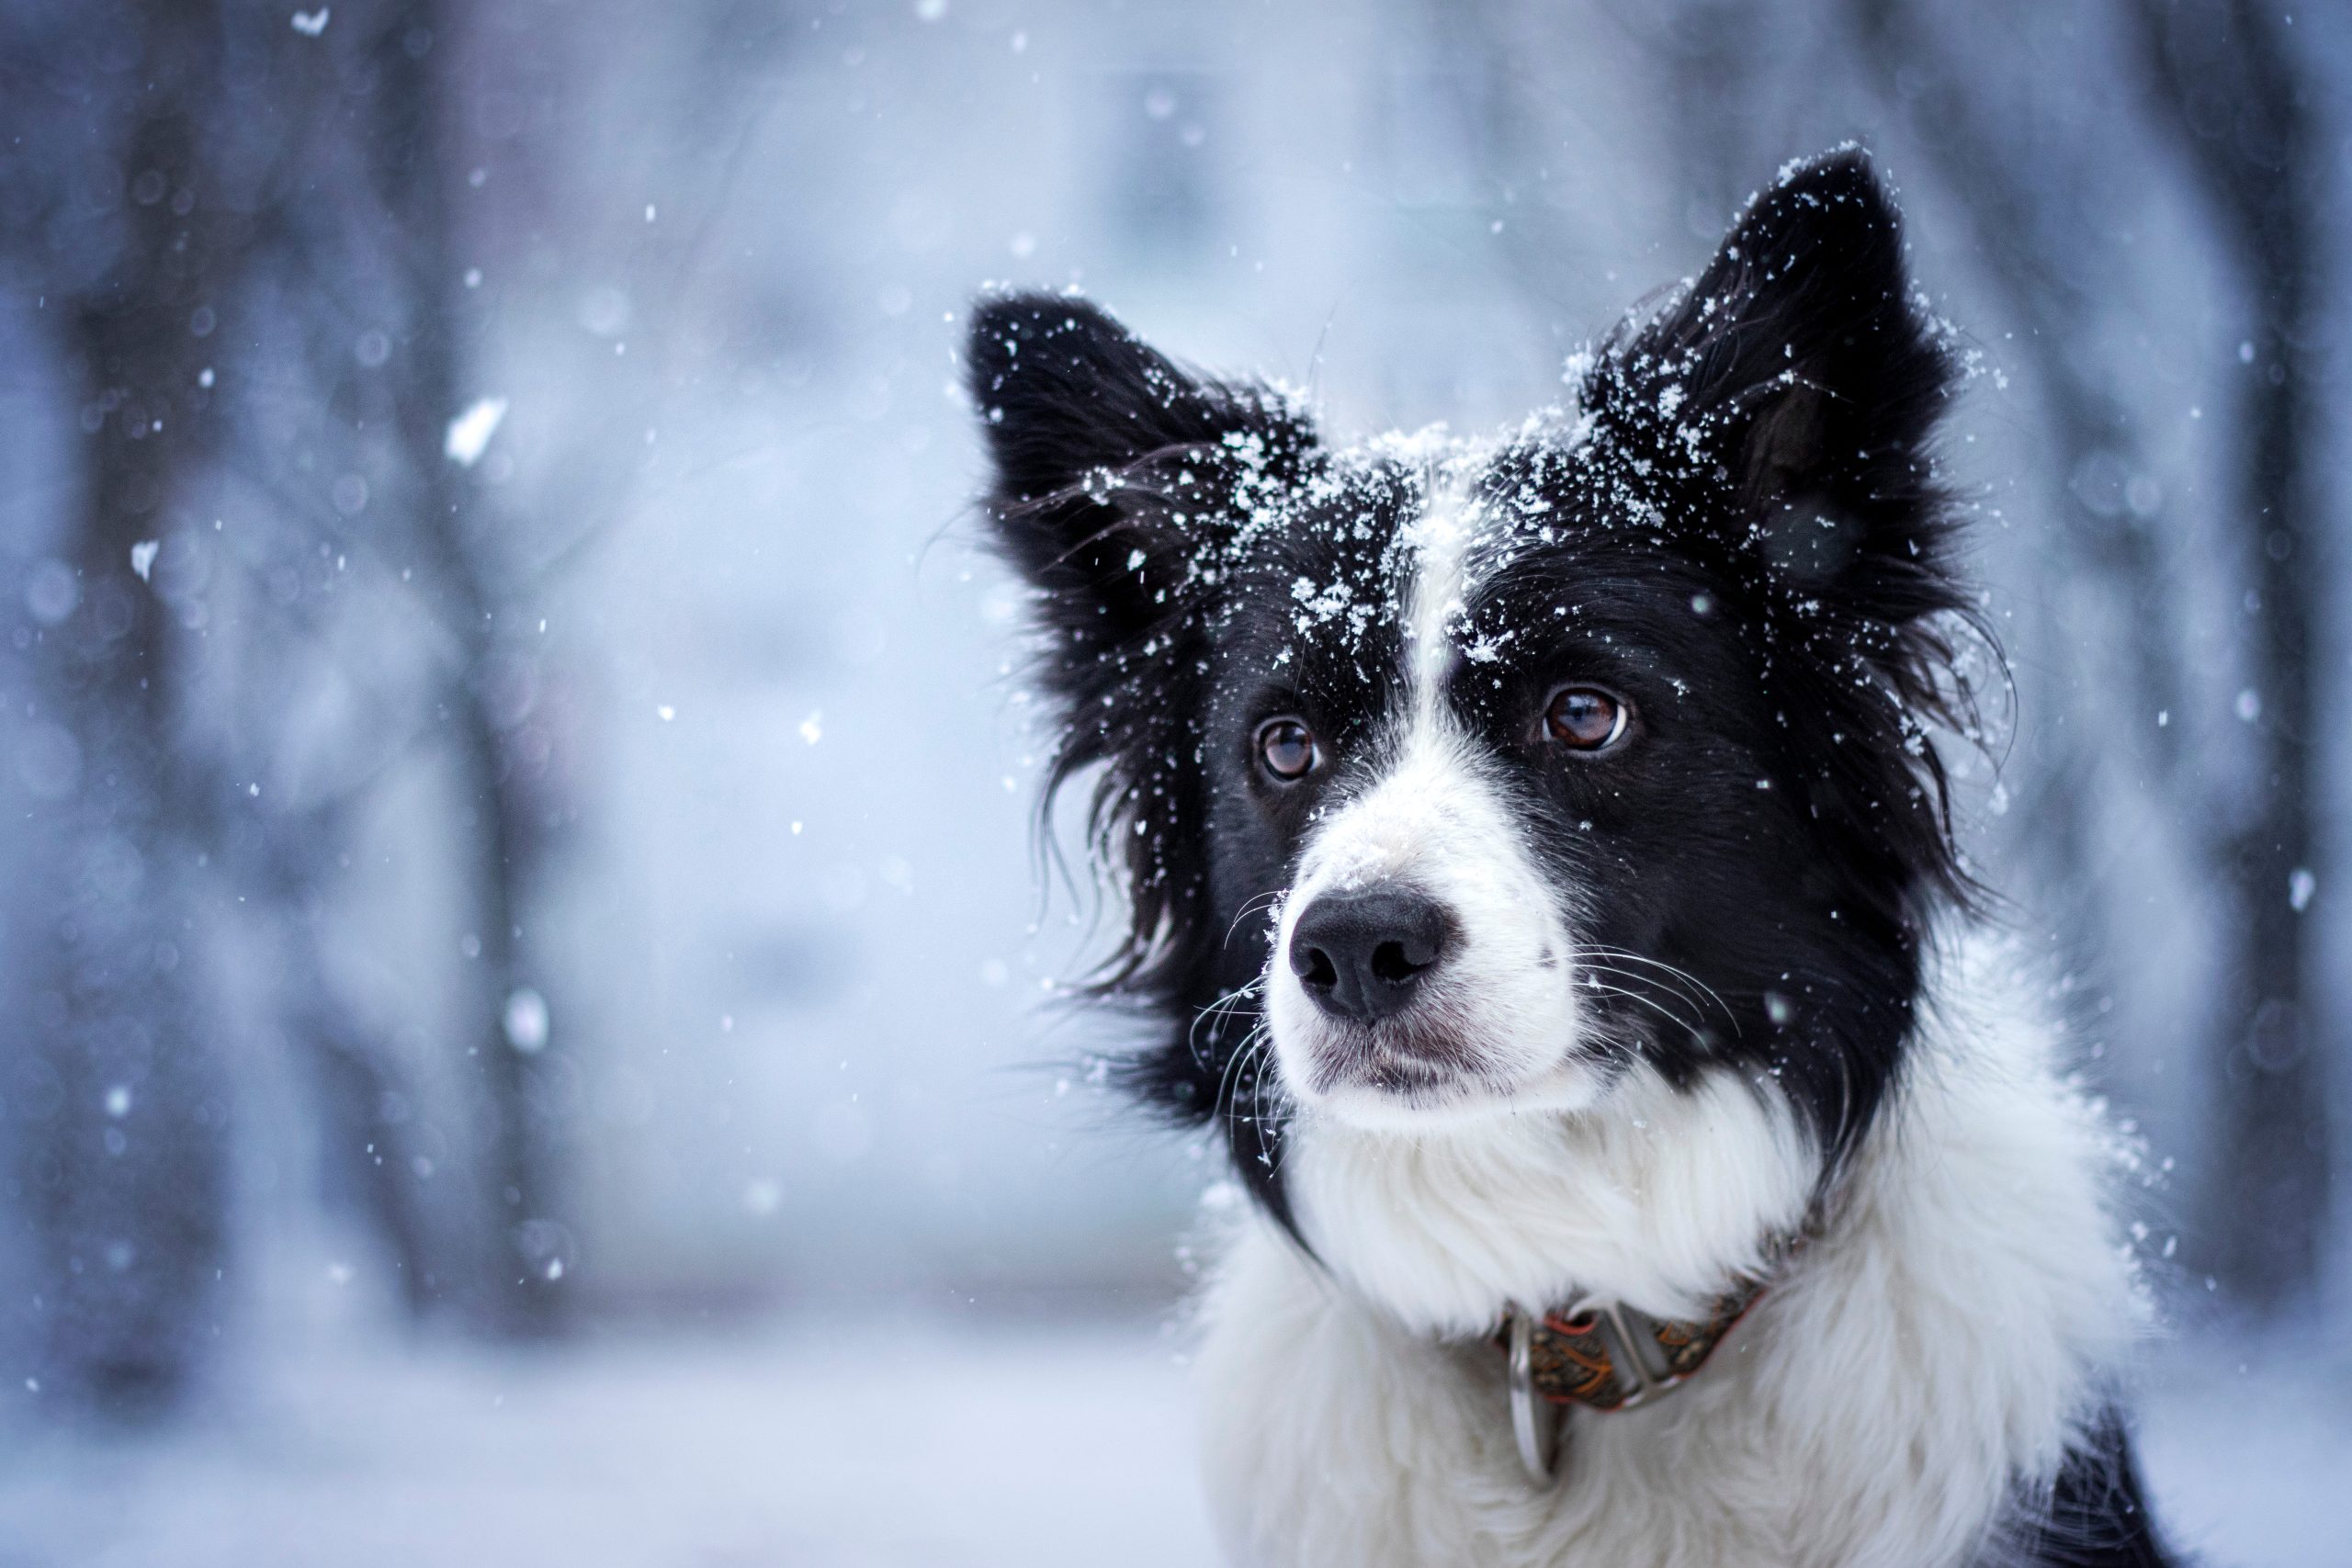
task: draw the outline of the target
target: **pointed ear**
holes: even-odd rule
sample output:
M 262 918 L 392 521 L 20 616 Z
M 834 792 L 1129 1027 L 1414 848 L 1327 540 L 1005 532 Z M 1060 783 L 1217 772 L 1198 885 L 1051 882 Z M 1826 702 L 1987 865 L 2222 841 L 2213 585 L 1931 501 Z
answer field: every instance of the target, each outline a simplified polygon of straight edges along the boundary
M 1068 629 L 1108 617 L 1113 637 L 1164 620 L 1195 579 L 1202 544 L 1234 524 L 1237 466 L 1270 478 L 1269 468 L 1291 464 L 1314 440 L 1302 416 L 1267 391 L 1200 378 L 1158 353 L 1098 307 L 1074 297 L 1030 293 L 985 298 L 975 308 L 967 350 L 967 384 L 980 416 L 994 475 L 986 502 L 1001 540 L 1016 567 L 1052 601 L 1047 615 Z
M 1952 564 L 1952 510 L 1932 470 L 1928 444 L 1955 376 L 1951 356 L 1908 290 L 1897 213 L 1863 152 L 1851 149 L 1791 166 L 1744 213 L 1702 276 L 1658 313 L 1623 331 L 1596 360 L 1583 385 L 1596 449 L 1625 485 L 1746 596 L 1776 653 L 1767 667 L 1790 756 L 1830 761 L 1807 782 L 1807 805 L 1827 863 L 1860 868 L 1855 887 L 1940 887 L 1965 898 L 1970 885 L 1951 840 L 1946 773 L 1928 725 L 1974 734 L 1972 686 L 1955 661 L 1959 638 L 1999 659 Z M 1899 901 L 1879 912 L 1899 925 L 1913 918 Z
M 1754 199 L 1700 277 L 1662 312 L 1619 333 L 1596 360 L 1584 383 L 1585 406 L 1616 441 L 1681 478 L 1706 482 L 1733 503 L 1732 525 L 1761 547 L 1772 572 L 1809 589 L 1838 581 L 1894 595 L 1871 610 L 1899 623 L 1940 605 L 1907 603 L 1908 567 L 1853 583 L 1852 570 L 1874 559 L 1886 567 L 1939 560 L 1942 523 L 1926 448 L 1953 378 L 1953 363 L 1909 294 L 1897 212 L 1863 152 L 1850 148 L 1785 168 L 1775 185 Z
M 1212 381 L 1183 370 L 1092 305 L 1069 297 L 1028 294 L 988 298 L 976 305 L 967 351 L 967 378 L 994 470 L 984 507 L 1006 556 L 1039 592 L 1035 611 L 1049 640 L 1037 671 L 1061 726 L 1042 805 L 1095 763 L 1104 764 L 1089 808 L 1092 846 L 1102 863 L 1123 866 L 1130 917 L 1126 938 L 1098 982 L 1102 989 L 1172 998 L 1204 963 L 1207 796 L 1198 766 L 1207 678 L 1206 626 L 1227 581 L 1224 549 L 1251 515 L 1265 515 L 1298 479 L 1316 441 L 1308 420 L 1273 391 Z

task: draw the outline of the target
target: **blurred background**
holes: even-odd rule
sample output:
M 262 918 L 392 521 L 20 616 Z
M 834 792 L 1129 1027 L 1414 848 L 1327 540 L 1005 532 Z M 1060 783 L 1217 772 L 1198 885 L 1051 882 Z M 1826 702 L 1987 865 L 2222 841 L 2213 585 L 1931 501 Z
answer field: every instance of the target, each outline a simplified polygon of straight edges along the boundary
M 2087 1074 L 2146 1145 L 2133 1235 L 2169 1333 L 2145 1379 L 2146 1446 L 2162 1514 L 2219 1563 L 2352 1562 L 2332 1501 L 2352 1467 L 2346 806 L 2346 318 L 2352 17 L 2264 0 L 1364 1 L 839 0 L 0 0 L 0 1564 L 1204 1562 L 1213 1556 L 1191 1479 L 1178 1303 L 1215 1157 L 1125 1114 L 1091 1063 L 1119 1037 L 1057 1000 L 1100 936 L 1091 882 L 1040 846 L 1018 592 L 977 547 L 977 455 L 954 361 L 967 300 L 986 281 L 1083 287 L 1180 355 L 1309 388 L 1335 432 L 1499 425 L 1564 396 L 1563 362 L 1634 300 L 1698 267 L 1742 199 L 1789 158 L 1860 138 L 1902 191 L 1921 287 L 1966 336 L 1972 373 L 1948 451 L 2016 688 L 2009 738 L 1972 781 L 1970 852 L 2052 964 Z

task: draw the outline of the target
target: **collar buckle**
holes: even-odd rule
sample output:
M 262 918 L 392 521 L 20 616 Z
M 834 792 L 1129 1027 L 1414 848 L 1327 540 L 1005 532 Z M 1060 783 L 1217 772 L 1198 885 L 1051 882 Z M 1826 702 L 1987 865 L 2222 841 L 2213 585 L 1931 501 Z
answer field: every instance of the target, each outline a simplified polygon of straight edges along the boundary
M 1767 1239 L 1765 1269 L 1757 1275 L 1736 1278 L 1699 1320 L 1658 1319 L 1622 1303 L 1590 1303 L 1578 1314 L 1532 1312 L 1516 1303 L 1506 1303 L 1502 1323 L 1489 1338 L 1507 1351 L 1507 1380 L 1514 1439 L 1524 1471 L 1539 1487 L 1556 1480 L 1566 1442 L 1566 1408 L 1573 1404 L 1606 1413 L 1642 1406 L 1686 1383 L 1745 1317 L 1787 1261 L 1804 1247 L 1814 1227 L 1810 1221 L 1804 1230 Z
M 1508 1377 L 1512 1427 L 1521 1461 L 1530 1479 L 1541 1487 L 1555 1480 L 1562 1442 L 1565 1411 L 1536 1388 L 1533 1369 L 1534 1318 L 1515 1303 L 1507 1307 Z

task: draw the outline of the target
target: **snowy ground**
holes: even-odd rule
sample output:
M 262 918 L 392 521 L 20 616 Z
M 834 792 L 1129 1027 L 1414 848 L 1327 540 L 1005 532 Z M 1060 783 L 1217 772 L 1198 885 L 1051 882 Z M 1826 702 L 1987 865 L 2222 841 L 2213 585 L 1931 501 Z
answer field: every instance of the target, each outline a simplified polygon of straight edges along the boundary
M 2143 1450 L 2160 1517 L 2175 1542 L 2197 1551 L 2208 1568 L 2345 1568 L 2352 1564 L 2352 1514 L 2345 1507 L 2352 1480 L 2352 1348 L 2336 1338 L 2326 1344 L 2283 1343 L 2249 1352 L 2217 1335 L 2175 1346 L 2154 1361 L 2141 1404 Z
M 966 1564 L 1155 1568 L 1215 1560 L 1190 1471 L 1182 1371 L 1148 1330 L 1091 1325 L 953 1330 L 936 1325 L 854 1326 L 794 1325 L 752 1337 L 625 1340 L 522 1358 L 433 1344 L 413 1351 L 323 1351 L 258 1369 L 231 1409 L 169 1438 L 130 1445 L 51 1438 L 17 1452 L 0 1476 L 0 1568 L 947 1568 Z
M 173 1432 L 131 1441 L 14 1430 L 0 1465 L 0 1568 L 734 1568 L 986 1564 L 1148 1568 L 1215 1560 L 1192 1478 L 1183 1378 L 1167 1338 L 1146 1325 L 826 1322 L 702 1337 L 619 1338 L 523 1357 L 429 1341 L 406 1348 L 329 1339 L 253 1366 L 230 1395 Z M 2352 1478 L 2352 1382 L 2342 1361 L 2240 1372 L 2230 1358 L 2176 1354 L 2146 1404 L 2148 1453 L 2167 1521 L 2219 1566 L 2352 1564 L 2352 1529 L 2341 1525 L 2341 1490 Z

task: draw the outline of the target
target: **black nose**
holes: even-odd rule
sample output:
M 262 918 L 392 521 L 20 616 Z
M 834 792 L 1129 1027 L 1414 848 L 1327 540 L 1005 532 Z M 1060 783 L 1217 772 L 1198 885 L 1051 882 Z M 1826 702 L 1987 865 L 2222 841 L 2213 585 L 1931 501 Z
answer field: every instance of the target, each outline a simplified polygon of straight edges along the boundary
M 1383 886 L 1358 892 L 1327 894 L 1317 898 L 1301 916 L 1291 934 L 1289 964 L 1309 995 L 1327 1012 L 1360 1021 L 1373 1021 L 1399 1010 L 1411 1000 L 1422 977 L 1434 968 L 1442 955 L 1451 922 L 1442 906 L 1424 895 L 1399 887 Z

